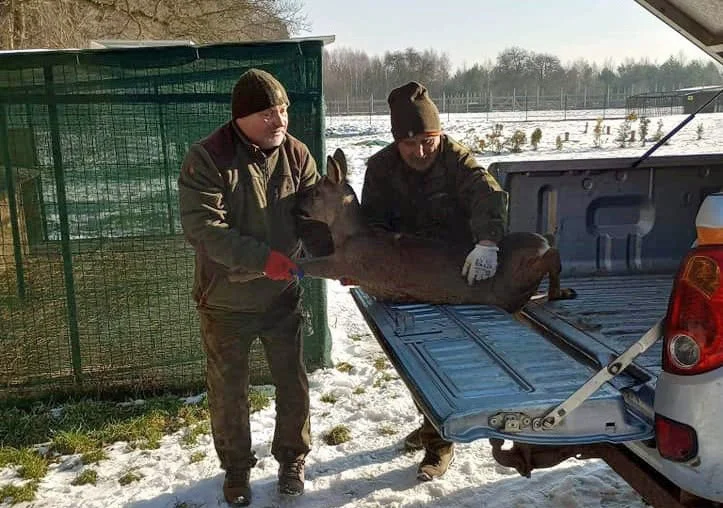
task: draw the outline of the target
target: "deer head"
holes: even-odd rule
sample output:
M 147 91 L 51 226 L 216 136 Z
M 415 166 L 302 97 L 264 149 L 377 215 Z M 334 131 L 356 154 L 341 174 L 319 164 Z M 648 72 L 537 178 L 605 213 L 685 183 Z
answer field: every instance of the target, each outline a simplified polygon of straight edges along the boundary
M 327 173 L 315 184 L 299 194 L 296 207 L 296 211 L 299 223 L 306 223 L 306 227 L 301 229 L 301 238 L 306 245 L 319 244 L 319 235 L 330 234 L 334 245 L 334 249 L 338 249 L 346 240 L 350 236 L 356 233 L 364 226 L 359 202 L 354 191 L 346 181 L 347 167 L 345 155 L 341 149 L 337 149 L 332 156 L 327 157 Z M 326 225 L 326 229 L 320 228 L 320 224 Z M 317 227 L 310 226 L 313 222 Z M 310 252 L 315 256 L 319 253 Z

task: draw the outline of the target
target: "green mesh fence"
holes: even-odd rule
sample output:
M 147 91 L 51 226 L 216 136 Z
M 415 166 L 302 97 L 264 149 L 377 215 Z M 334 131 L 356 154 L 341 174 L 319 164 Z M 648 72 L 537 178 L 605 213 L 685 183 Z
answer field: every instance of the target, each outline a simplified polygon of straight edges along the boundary
M 182 159 L 191 143 L 205 136 L 230 117 L 230 92 L 240 73 L 253 66 L 271 71 L 286 85 L 290 98 L 290 132 L 308 144 L 317 161 L 324 161 L 321 65 L 323 40 L 268 43 L 110 50 L 53 51 L 0 54 L 0 399 L 64 392 L 202 387 L 205 362 L 197 317 L 190 293 L 193 274 L 193 251 L 183 239 L 179 218 L 176 180 Z M 322 281 L 305 281 L 306 357 L 309 370 L 329 364 L 330 339 L 326 318 L 325 288 Z M 256 383 L 270 380 L 260 344 L 256 342 L 252 357 L 252 378 Z

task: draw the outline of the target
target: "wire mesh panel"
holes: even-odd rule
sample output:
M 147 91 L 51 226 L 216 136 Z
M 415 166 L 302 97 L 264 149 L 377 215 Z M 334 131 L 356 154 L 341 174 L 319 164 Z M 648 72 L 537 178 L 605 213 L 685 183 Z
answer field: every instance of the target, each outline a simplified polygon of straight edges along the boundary
M 683 93 L 676 91 L 668 92 L 652 92 L 631 96 L 626 99 L 626 109 L 628 113 L 635 113 L 639 116 L 644 116 L 648 117 L 655 116 L 662 116 L 679 114 L 683 113 L 685 98 Z
M 230 92 L 239 75 L 251 66 L 270 70 L 287 88 L 291 100 L 290 131 L 308 145 L 317 161 L 324 160 L 321 70 L 322 40 L 255 44 L 0 54 L 0 75 L 0 396 L 127 388 L 147 389 L 197 386 L 203 382 L 204 356 L 200 344 L 198 319 L 189 293 L 193 278 L 193 251 L 183 238 L 179 218 L 176 178 L 183 158 L 191 143 L 205 136 L 230 118 Z M 305 282 L 306 345 L 307 365 L 311 368 L 329 364 L 330 339 L 325 316 L 325 291 L 321 281 Z M 257 383 L 269 380 L 261 348 L 256 344 L 252 356 L 252 377 Z

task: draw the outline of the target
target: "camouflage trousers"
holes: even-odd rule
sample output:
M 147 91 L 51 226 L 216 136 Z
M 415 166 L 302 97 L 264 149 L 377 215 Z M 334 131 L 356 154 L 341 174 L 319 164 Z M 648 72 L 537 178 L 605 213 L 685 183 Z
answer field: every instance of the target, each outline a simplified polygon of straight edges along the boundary
M 283 305 L 265 314 L 233 314 L 204 310 L 199 311 L 203 346 L 207 356 L 206 380 L 212 431 L 215 447 L 223 469 L 227 471 L 252 468 L 257 461 L 251 449 L 251 437 L 249 417 L 249 354 L 251 345 L 257 337 L 262 342 L 272 378 L 276 388 L 276 418 L 271 453 L 278 461 L 285 461 L 290 456 L 306 455 L 310 448 L 309 388 L 303 358 L 302 319 L 297 296 L 295 305 Z

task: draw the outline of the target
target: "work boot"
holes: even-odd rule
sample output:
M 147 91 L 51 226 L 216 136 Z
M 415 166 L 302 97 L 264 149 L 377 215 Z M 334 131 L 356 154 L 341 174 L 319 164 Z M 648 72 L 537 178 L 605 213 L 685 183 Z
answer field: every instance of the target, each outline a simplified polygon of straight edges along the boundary
M 406 450 L 411 451 L 415 451 L 424 448 L 421 437 L 422 429 L 421 427 L 414 430 L 407 435 L 404 439 L 404 446 Z
M 299 456 L 292 457 L 281 463 L 278 472 L 279 488 L 279 492 L 291 496 L 298 496 L 303 494 L 304 490 L 304 466 L 305 462 L 303 454 Z
M 251 502 L 251 491 L 249 483 L 250 473 L 249 469 L 234 471 L 227 471 L 225 477 L 223 487 L 224 498 L 229 505 L 233 507 L 248 506 Z
M 425 455 L 417 470 L 417 479 L 420 481 L 430 481 L 444 475 L 453 461 L 455 453 L 453 445 L 448 447 L 450 448 L 436 451 L 426 450 Z

